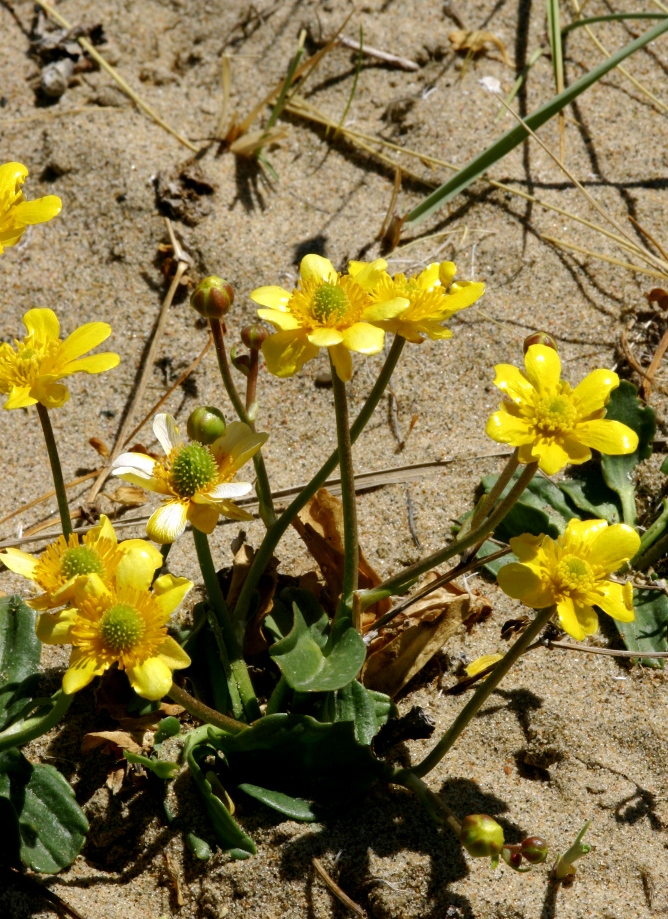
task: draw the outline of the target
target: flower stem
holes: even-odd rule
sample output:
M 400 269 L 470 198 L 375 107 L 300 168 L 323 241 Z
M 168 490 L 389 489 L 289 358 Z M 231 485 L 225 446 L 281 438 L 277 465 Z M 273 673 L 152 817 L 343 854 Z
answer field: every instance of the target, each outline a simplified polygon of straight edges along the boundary
M 223 641 L 226 648 L 233 680 L 236 685 L 245 714 L 249 721 L 253 721 L 260 717 L 261 713 L 244 659 L 240 643 L 236 636 L 220 586 L 211 553 L 207 535 L 193 527 L 193 535 L 198 558 L 209 600 L 221 629 Z
M 210 325 L 216 351 L 221 376 L 227 393 L 240 420 L 255 431 L 255 426 L 248 413 L 246 406 L 239 393 L 233 380 L 225 348 L 224 335 L 224 325 L 218 319 L 209 319 Z M 256 492 L 258 497 L 260 515 L 268 530 L 275 523 L 276 519 L 269 480 L 261 450 L 258 450 L 253 459 L 256 475 Z
M 668 525 L 668 499 L 664 499 L 663 508 L 659 516 L 642 536 L 639 549 L 629 566 L 638 570 L 643 570 L 655 562 L 665 552 L 667 539 L 663 536 L 663 546 L 661 539 Z
M 0 733 L 0 752 L 12 747 L 19 747 L 39 737 L 47 732 L 60 721 L 69 708 L 73 700 L 73 695 L 67 695 L 62 690 L 58 690 L 50 697 L 53 704 L 51 708 L 46 714 L 38 715 L 19 721 Z
M 256 401 L 257 385 L 259 366 L 259 355 L 257 349 L 251 347 L 249 357 L 250 365 L 247 379 L 245 407 L 247 413 L 251 412 L 251 408 Z
M 504 518 L 522 494 L 533 477 L 538 467 L 537 463 L 527 464 L 511 490 L 476 530 L 470 531 L 449 545 L 373 588 L 359 592 L 362 610 L 379 601 L 393 594 L 400 594 L 413 584 L 421 575 L 479 542 L 489 535 Z
M 539 611 L 534 619 L 525 631 L 517 640 L 487 678 L 481 684 L 453 722 L 449 729 L 430 753 L 417 765 L 407 770 L 399 771 L 398 776 L 405 780 L 405 772 L 410 772 L 419 777 L 423 777 L 432 770 L 449 751 L 484 703 L 511 668 L 537 637 L 550 620 L 556 609 L 552 606 Z
M 396 777 L 391 779 L 395 784 L 400 784 L 414 792 L 425 808 L 430 817 L 439 825 L 447 824 L 459 839 L 462 826 L 461 822 L 450 808 L 411 770 L 402 770 L 396 773 Z
M 487 495 L 476 509 L 472 515 L 469 530 L 475 530 L 491 512 L 498 499 L 516 471 L 519 465 L 518 454 L 518 450 L 516 449 L 509 458 L 505 466 Z
M 234 614 L 236 620 L 245 622 L 253 593 L 273 554 L 275 548 L 295 517 L 332 473 L 339 462 L 339 452 L 335 450 L 312 479 L 291 503 L 267 532 L 258 549 L 239 596 Z M 353 445 L 370 419 L 388 384 L 401 354 L 406 340 L 402 337 L 396 335 L 384 364 L 372 389 L 350 430 L 350 440 Z
M 265 716 L 280 713 L 285 702 L 290 692 L 290 687 L 282 674 L 279 680 L 271 694 L 267 703 L 265 712 Z
M 346 384 L 339 376 L 330 357 L 337 435 L 338 452 L 340 468 L 342 509 L 343 513 L 344 563 L 341 600 L 334 620 L 352 619 L 352 602 L 353 594 L 358 585 L 359 561 L 359 549 L 353 462 L 349 423 Z
M 238 687 L 233 675 L 221 626 L 217 616 L 216 610 L 212 608 L 208 608 L 207 613 L 207 620 L 214 634 L 219 654 L 220 660 L 224 673 L 228 691 L 230 705 L 235 719 L 240 719 L 243 715 L 243 707 Z
M 37 410 L 42 427 L 49 457 L 60 516 L 63 535 L 67 543 L 72 532 L 72 528 L 68 502 L 60 460 L 53 430 L 47 408 L 38 401 Z
M 177 684 L 173 683 L 168 693 L 171 699 L 205 724 L 210 724 L 231 733 L 239 733 L 249 727 L 248 725 L 224 715 L 197 700 Z

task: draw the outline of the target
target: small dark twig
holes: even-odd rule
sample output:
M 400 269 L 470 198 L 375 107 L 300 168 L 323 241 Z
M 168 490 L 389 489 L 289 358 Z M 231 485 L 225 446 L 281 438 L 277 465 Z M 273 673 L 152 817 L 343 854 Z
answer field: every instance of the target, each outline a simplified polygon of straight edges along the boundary
M 408 484 L 406 487 L 406 498 L 408 513 L 408 519 L 411 535 L 415 545 L 419 549 L 423 548 L 417 533 L 415 524 L 414 513 L 414 508 Z
M 9 867 L 0 869 L 0 879 L 5 882 L 1 886 L 12 884 L 24 889 L 28 893 L 40 897 L 51 904 L 54 910 L 73 919 L 85 919 L 85 917 L 74 908 L 61 899 L 57 894 L 45 887 L 29 875 L 24 874 L 16 869 Z
M 336 883 L 331 877 L 320 860 L 314 857 L 312 863 L 318 874 L 330 890 L 344 906 L 346 906 L 353 914 L 361 919 L 366 919 L 366 912 L 352 900 Z

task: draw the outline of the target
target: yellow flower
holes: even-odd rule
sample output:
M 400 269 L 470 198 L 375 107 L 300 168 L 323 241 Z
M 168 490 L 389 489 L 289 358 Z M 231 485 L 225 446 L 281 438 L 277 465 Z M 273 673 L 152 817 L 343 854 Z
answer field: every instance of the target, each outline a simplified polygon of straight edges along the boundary
M 73 644 L 68 670 L 63 677 L 63 690 L 67 695 L 77 692 L 115 663 L 128 674 L 131 685 L 139 695 L 152 700 L 160 700 L 169 690 L 172 683 L 172 670 L 189 666 L 191 660 L 174 639 L 167 635 L 166 623 L 193 585 L 189 580 L 168 575 L 160 577 L 151 585 L 155 569 L 154 560 L 141 548 L 131 548 L 119 561 L 113 586 L 108 588 L 96 573 L 77 580 L 74 592 L 74 608 L 68 608 L 56 614 L 42 613 L 37 621 L 37 636 L 46 644 Z
M 101 515 L 100 524 L 87 532 L 80 541 L 78 534 L 70 534 L 68 542 L 62 535 L 38 557 L 15 548 L 9 548 L 0 554 L 0 560 L 11 570 L 34 582 L 44 593 L 28 602 L 32 607 L 39 610 L 52 609 L 66 604 L 73 599 L 75 582 L 79 576 L 97 574 L 107 588 L 111 586 L 117 568 L 124 554 L 131 549 L 142 549 L 148 558 L 153 560 L 154 570 L 162 566 L 163 560 L 161 553 L 148 541 L 137 539 L 131 539 L 118 543 L 116 534 L 107 516 Z
M 497 581 L 505 593 L 533 608 L 545 608 L 555 604 L 562 628 L 578 641 L 597 631 L 598 619 L 593 607 L 597 606 L 615 619 L 625 622 L 634 621 L 633 586 L 629 581 L 623 585 L 606 579 L 607 575 L 617 570 L 638 552 L 641 540 L 635 530 L 626 524 L 607 525 L 603 520 L 582 521 L 575 518 L 570 520 L 564 533 L 555 541 L 547 536 L 524 535 L 510 539 L 510 546 L 521 562 L 507 564 L 498 572 Z
M 392 301 L 403 297 L 410 305 L 396 317 L 375 323 L 387 331 L 395 333 L 414 343 L 422 343 L 425 336 L 433 340 L 452 338 L 452 332 L 441 324 L 457 312 L 473 304 L 483 295 L 486 286 L 480 282 L 453 282 L 457 267 L 451 261 L 431 264 L 417 276 L 408 278 L 400 272 L 392 277 L 384 271 L 370 296 L 374 302 Z M 366 266 L 360 262 L 351 262 L 349 270 L 353 278 Z
M 23 408 L 39 402 L 48 408 L 61 407 L 69 398 L 67 387 L 56 381 L 78 372 L 100 373 L 116 367 L 121 359 L 116 353 L 108 352 L 82 357 L 85 352 L 95 347 L 105 340 L 111 332 L 110 326 L 103 322 L 92 322 L 79 327 L 62 342 L 59 337 L 60 331 L 59 321 L 51 309 L 32 309 L 24 314 L 23 321 L 28 333 L 22 342 L 15 341 L 15 348 L 8 343 L 0 343 L 0 393 L 8 394 L 4 409 Z
M 50 195 L 30 201 L 25 200 L 21 188 L 29 172 L 23 164 L 12 162 L 0 166 L 0 254 L 4 252 L 4 247 L 11 247 L 19 241 L 27 226 L 47 222 L 61 212 L 62 202 L 58 196 Z
M 548 475 L 554 475 L 568 464 L 580 464 L 590 460 L 592 448 L 605 454 L 616 455 L 633 453 L 638 446 L 638 438 L 635 432 L 621 422 L 603 419 L 611 391 L 619 386 L 619 377 L 612 371 L 600 369 L 592 372 L 573 390 L 567 382 L 560 380 L 561 363 L 556 350 L 537 343 L 529 347 L 525 356 L 525 372 L 509 364 L 496 365 L 495 385 L 509 397 L 487 421 L 486 432 L 493 440 L 519 448 L 520 463 L 538 462 L 541 469 Z
M 407 308 L 407 299 L 394 297 L 378 302 L 373 299 L 371 294 L 387 264 L 382 258 L 361 267 L 354 276 L 337 274 L 330 260 L 311 253 L 301 260 L 299 285 L 292 293 L 278 286 L 260 287 L 251 292 L 251 299 L 266 309 L 258 309 L 258 315 L 272 324 L 278 331 L 265 340 L 262 349 L 269 371 L 279 377 L 291 376 L 317 355 L 320 348 L 327 347 L 339 378 L 348 382 L 352 375 L 351 350 L 367 355 L 382 351 L 385 331 L 373 323 L 391 318 Z
M 152 428 L 166 454 L 161 460 L 155 460 L 145 454 L 133 453 L 121 454 L 113 463 L 113 474 L 145 489 L 163 495 L 166 499 L 151 517 L 147 525 L 147 535 L 157 543 L 171 543 L 182 534 L 188 521 L 201 532 L 210 533 L 215 529 L 219 514 L 235 520 L 250 520 L 252 516 L 236 505 L 232 499 L 244 496 L 252 490 L 252 484 L 232 481 L 236 473 L 260 448 L 267 438 L 267 434 L 253 432 L 249 426 L 241 422 L 233 422 L 226 427 L 224 434 L 208 446 L 195 441 L 188 444 L 182 441 L 174 418 L 168 414 L 157 414 Z
M 480 657 L 473 661 L 465 667 L 466 676 L 470 678 L 476 675 L 502 660 L 503 655 L 499 654 L 488 654 Z

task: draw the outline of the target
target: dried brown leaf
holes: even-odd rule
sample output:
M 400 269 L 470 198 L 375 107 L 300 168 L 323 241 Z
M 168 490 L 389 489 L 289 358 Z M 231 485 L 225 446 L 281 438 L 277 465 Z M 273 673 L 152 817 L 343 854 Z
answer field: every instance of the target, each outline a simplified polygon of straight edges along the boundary
M 95 449 L 98 454 L 104 458 L 109 458 L 110 452 L 106 444 L 100 439 L 96 437 L 90 437 L 88 443 Z
M 128 750 L 134 753 L 141 754 L 143 750 L 142 735 L 136 732 L 132 734 L 125 731 L 102 731 L 88 733 L 84 736 L 81 747 L 82 753 L 88 753 L 98 748 L 102 748 L 102 752 L 114 756 L 118 759 L 122 759 L 122 750 Z
M 475 54 L 480 53 L 487 50 L 486 44 L 493 44 L 499 51 L 504 63 L 508 66 L 512 66 L 503 44 L 499 38 L 489 31 L 457 29 L 450 32 L 448 37 L 450 41 L 454 51 L 466 51 Z
M 277 142 L 289 136 L 289 131 L 287 127 L 284 126 L 280 127 L 272 127 L 267 131 L 263 130 L 259 130 L 247 133 L 239 137 L 230 145 L 229 149 L 233 154 L 248 157 L 252 156 L 260 149 L 266 145 Z
M 111 500 L 119 504 L 129 507 L 136 507 L 145 505 L 148 501 L 148 497 L 145 491 L 137 486 L 126 484 L 122 484 L 114 492 L 108 495 Z
M 109 772 L 105 783 L 113 795 L 118 794 L 122 787 L 126 772 L 125 766 L 120 766 Z

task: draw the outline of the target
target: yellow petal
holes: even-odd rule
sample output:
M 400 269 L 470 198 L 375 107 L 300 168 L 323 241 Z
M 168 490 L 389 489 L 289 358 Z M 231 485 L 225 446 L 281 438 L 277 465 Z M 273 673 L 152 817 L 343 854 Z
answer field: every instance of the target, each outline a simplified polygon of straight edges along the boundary
M 162 565 L 164 560 L 161 553 L 152 542 L 144 539 L 133 538 L 122 541 L 118 547 L 121 552 L 126 553 L 133 549 L 141 550 L 146 555 L 153 565 L 154 570 L 159 569 Z
M 102 373 L 115 368 L 120 364 L 120 356 L 113 352 L 103 352 L 98 354 L 85 357 L 74 360 L 67 364 L 61 371 L 69 375 L 81 372 L 92 374 Z
M 292 376 L 308 361 L 317 356 L 319 349 L 308 341 L 307 334 L 304 330 L 294 330 L 280 331 L 269 336 L 262 345 L 262 350 L 269 372 L 281 378 Z
M 535 391 L 532 385 L 521 370 L 513 365 L 507 364 L 500 364 L 495 366 L 495 377 L 494 384 L 506 395 L 514 402 L 519 405 L 532 402 Z
M 187 517 L 193 527 L 203 533 L 210 534 L 215 530 L 219 515 L 217 509 L 210 504 L 195 503 L 191 503 L 188 509 Z
M 230 458 L 232 470 L 236 472 L 250 459 L 255 455 L 268 438 L 268 433 L 256 433 L 245 423 L 237 421 L 228 424 L 223 434 L 211 446 L 211 450 L 220 464 L 226 456 Z
M 84 542 L 96 542 L 100 539 L 107 539 L 115 545 L 117 544 L 117 537 L 113 527 L 107 515 L 101 514 L 100 516 L 99 525 L 88 533 L 88 539 L 84 538 Z
M 569 462 L 569 456 L 562 445 L 556 442 L 548 443 L 539 443 L 533 445 L 533 451 L 534 456 L 539 462 L 539 468 L 548 476 L 554 475 L 565 467 Z
M 172 684 L 172 671 L 160 657 L 151 657 L 139 664 L 125 669 L 132 687 L 141 697 L 154 701 L 158 701 L 169 692 Z
M 5 206 L 10 203 L 19 191 L 29 173 L 26 166 L 17 162 L 11 162 L 0 165 L 0 202 Z
M 534 443 L 535 434 L 524 419 L 513 417 L 503 405 L 500 410 L 490 416 L 486 425 L 486 434 L 494 441 L 515 446 Z
M 336 283 L 338 276 L 330 260 L 319 255 L 315 254 L 307 254 L 302 260 L 300 266 L 300 276 L 304 282 L 325 282 Z
M 157 648 L 156 653 L 171 670 L 189 667 L 191 660 L 188 655 L 178 643 L 172 637 L 167 636 L 159 647 Z
M 379 283 L 386 273 L 387 263 L 384 259 L 377 259 L 372 262 L 365 264 L 363 268 L 355 274 L 354 278 L 355 282 L 364 290 L 368 292 L 373 290 Z
M 319 348 L 324 347 L 328 347 L 336 345 L 343 341 L 343 333 L 337 329 L 322 327 L 311 330 L 307 336 L 310 343 Z
M 599 369 L 587 375 L 573 391 L 572 398 L 577 408 L 580 417 L 584 418 L 598 411 L 606 405 L 611 391 L 619 386 L 619 376 L 611 370 Z
M 150 539 L 159 544 L 172 543 L 184 532 L 187 520 L 187 505 L 178 501 L 168 501 L 153 513 L 147 524 L 146 532 Z
M 12 209 L 12 217 L 15 224 L 21 226 L 38 224 L 48 222 L 62 210 L 62 201 L 58 196 L 50 195 L 28 201 L 22 201 Z
M 266 307 L 282 312 L 286 312 L 286 307 L 291 297 L 290 292 L 278 286 L 267 286 L 254 289 L 249 298 L 261 306 Z
M 350 277 L 354 278 L 370 263 L 366 263 L 361 261 L 350 260 L 348 266 L 348 273 Z
M 481 282 L 471 282 L 461 285 L 454 285 L 453 289 L 447 295 L 442 303 L 441 311 L 445 314 L 443 318 L 447 318 L 451 315 L 468 307 L 479 300 L 485 292 L 485 284 Z
M 252 520 L 254 515 L 237 506 L 232 500 L 219 500 L 221 501 L 216 501 L 214 505 L 220 515 L 221 514 L 230 519 L 243 521 Z
M 96 347 L 108 338 L 111 333 L 111 326 L 104 322 L 90 322 L 76 329 L 65 339 L 59 350 L 59 360 L 65 365 Z
M 571 597 L 567 596 L 557 602 L 557 611 L 561 626 L 567 633 L 580 642 L 588 635 L 594 634 L 598 628 L 598 618 L 592 607 L 575 603 Z
M 446 261 L 439 264 L 439 278 L 441 285 L 447 289 L 452 282 L 456 274 L 456 267 L 454 263 L 450 261 Z
M 44 612 L 38 617 L 36 625 L 36 634 L 42 643 L 51 645 L 60 644 L 72 644 L 72 638 L 71 633 L 78 614 L 75 609 L 67 609 L 54 614 Z
M 32 396 L 30 387 L 12 387 L 9 396 L 2 407 L 9 410 L 17 408 L 24 408 L 35 404 L 38 400 Z
M 543 596 L 545 592 L 542 581 L 532 569 L 525 564 L 509 563 L 501 568 L 497 575 L 497 581 L 502 590 L 513 599 L 520 599 L 528 605 L 534 607 L 533 598 L 540 597 L 536 608 L 549 605 L 549 594 L 547 603 L 543 603 Z M 533 602 L 527 602 L 528 597 Z
M 94 677 L 103 673 L 106 668 L 104 665 L 98 665 L 98 661 L 93 655 L 83 653 L 76 647 L 72 649 L 68 670 L 64 673 L 62 687 L 65 694 L 70 695 L 82 689 L 92 681 Z
M 591 551 L 598 534 L 607 529 L 607 522 L 601 519 L 583 520 L 576 518 L 572 518 L 568 523 L 562 538 L 564 545 L 568 546 L 570 551 L 578 552 L 582 551 L 586 553 L 588 559 L 595 563 L 595 560 L 590 559 Z M 573 547 L 572 551 L 570 548 L 571 544 Z
M 329 349 L 329 353 L 336 372 L 341 380 L 345 382 L 349 381 L 352 376 L 352 358 L 349 352 L 342 343 Z
M 421 289 L 428 291 L 440 282 L 440 263 L 431 263 L 421 272 L 419 274 L 415 280 Z
M 33 556 L 21 550 L 14 548 L 9 548 L 0 553 L 0 560 L 10 570 L 21 575 L 26 578 L 34 581 L 34 572 L 40 561 Z
M 466 666 L 465 671 L 468 677 L 474 676 L 501 660 L 502 660 L 503 655 L 497 654 L 490 654 L 481 656 Z
M 166 454 L 181 444 L 182 440 L 177 423 L 172 415 L 168 413 L 160 413 L 155 416 L 152 427 L 155 435 Z
M 561 438 L 561 445 L 568 457 L 568 462 L 575 465 L 584 463 L 591 459 L 591 451 L 588 446 L 581 443 L 574 435 Z
M 185 578 L 178 578 L 170 574 L 165 574 L 155 580 L 153 587 L 154 595 L 166 621 L 178 607 L 193 586 L 194 583 Z
M 623 585 L 607 581 L 597 585 L 596 598 L 591 598 L 602 610 L 616 620 L 630 622 L 634 620 L 633 592 L 632 585 L 628 583 Z
M 617 570 L 627 561 L 634 557 L 640 546 L 640 538 L 637 532 L 631 527 L 625 524 L 616 524 L 599 531 L 590 545 L 588 559 L 590 563 L 600 568 L 606 573 L 611 573 Z
M 382 350 L 384 341 L 384 330 L 376 327 L 365 322 L 358 322 L 343 331 L 343 346 L 347 349 L 366 354 L 376 354 Z
M 561 361 L 556 350 L 547 346 L 536 344 L 529 347 L 525 356 L 525 367 L 528 380 L 540 393 L 552 393 L 558 390 L 561 373 Z
M 511 538 L 510 545 L 513 552 L 521 562 L 525 562 L 532 561 L 538 558 L 540 550 L 546 537 L 542 535 L 535 535 L 526 533 L 520 536 Z
M 69 392 L 66 386 L 58 383 L 46 382 L 38 379 L 31 389 L 31 396 L 42 404 L 48 408 L 57 408 L 61 407 L 69 400 L 70 396 Z
M 365 321 L 370 322 L 382 321 L 398 317 L 407 310 L 410 305 L 410 301 L 402 297 L 398 297 L 391 300 L 375 303 L 363 311 L 362 317 Z
M 33 334 L 36 340 L 41 343 L 58 339 L 60 330 L 58 319 L 56 315 L 51 309 L 41 308 L 36 308 L 28 311 L 24 314 L 23 319 L 24 324 L 29 333 Z
M 633 453 L 638 447 L 638 436 L 632 429 L 620 422 L 614 420 L 600 419 L 577 424 L 575 428 L 575 435 L 579 441 L 589 447 L 609 455 L 625 455 Z
M 103 581 L 98 575 L 94 574 L 77 578 L 75 582 L 75 605 L 79 606 L 92 598 L 94 600 L 98 600 L 108 597 L 110 593 Z
M 284 312 L 274 309 L 259 309 L 256 314 L 261 318 L 272 324 L 277 330 L 290 330 L 299 328 L 300 325 L 296 318 L 289 312 Z
M 130 587 L 140 591 L 144 591 L 150 588 L 156 569 L 161 567 L 163 559 L 160 552 L 152 549 L 147 541 L 138 540 L 136 545 L 131 547 L 125 552 L 118 564 L 115 575 L 116 584 L 118 588 Z

